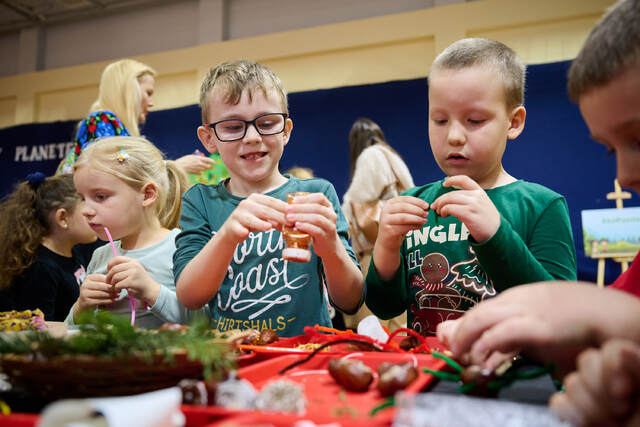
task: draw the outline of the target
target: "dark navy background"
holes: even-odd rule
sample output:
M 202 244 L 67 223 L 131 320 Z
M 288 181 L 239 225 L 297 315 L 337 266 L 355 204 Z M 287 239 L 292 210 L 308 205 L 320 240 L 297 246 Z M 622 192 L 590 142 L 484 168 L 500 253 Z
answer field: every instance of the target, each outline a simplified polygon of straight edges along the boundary
M 348 185 L 349 167 L 348 134 L 352 123 L 359 117 L 369 117 L 381 126 L 389 142 L 403 157 L 410 169 L 417 185 L 441 179 L 443 175 L 430 152 L 427 134 L 427 79 L 409 80 L 295 93 L 289 95 L 290 113 L 294 124 L 292 136 L 280 163 L 283 171 L 295 165 L 313 168 L 316 175 L 327 179 L 333 183 L 339 196 L 343 195 Z M 570 102 L 566 94 L 566 73 L 570 62 L 528 66 L 526 99 L 527 117 L 524 133 L 516 140 L 509 142 L 504 158 L 504 167 L 512 176 L 544 185 L 564 195 L 568 202 L 578 258 L 578 274 L 581 279 L 595 281 L 597 261 L 584 256 L 580 212 L 584 209 L 615 208 L 614 202 L 606 199 L 606 194 L 612 190 L 615 173 L 615 156 L 607 155 L 606 149 L 592 141 L 576 105 Z M 0 196 L 9 193 L 14 183 L 33 171 L 53 174 L 60 160 L 14 162 L 16 147 L 70 141 L 74 133 L 75 121 L 60 122 L 24 125 L 0 129 Z M 151 112 L 142 132 L 172 159 L 202 148 L 196 136 L 196 129 L 200 122 L 200 110 L 196 104 L 187 107 Z M 618 264 L 608 261 L 605 282 L 610 284 L 621 271 Z M 640 200 L 634 192 L 632 199 L 625 201 L 625 206 L 640 206 Z

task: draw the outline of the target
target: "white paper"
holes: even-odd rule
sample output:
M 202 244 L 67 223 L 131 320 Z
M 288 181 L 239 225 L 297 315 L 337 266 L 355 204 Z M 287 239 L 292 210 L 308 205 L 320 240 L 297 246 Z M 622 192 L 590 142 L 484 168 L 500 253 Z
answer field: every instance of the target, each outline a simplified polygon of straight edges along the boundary
M 361 320 L 358 325 L 357 330 L 358 334 L 367 336 L 381 342 L 386 343 L 388 339 L 388 335 L 381 325 L 377 317 L 373 315 L 370 315 Z
M 41 427 L 48 427 L 71 426 L 75 427 L 104 425 L 104 420 L 111 427 L 177 427 L 184 426 L 185 422 L 184 416 L 180 410 L 182 399 L 182 393 L 179 387 L 165 389 L 137 395 L 117 397 L 80 399 L 76 400 L 63 400 L 52 403 L 44 409 L 39 425 Z M 95 411 L 102 413 L 104 418 L 91 418 L 91 414 Z

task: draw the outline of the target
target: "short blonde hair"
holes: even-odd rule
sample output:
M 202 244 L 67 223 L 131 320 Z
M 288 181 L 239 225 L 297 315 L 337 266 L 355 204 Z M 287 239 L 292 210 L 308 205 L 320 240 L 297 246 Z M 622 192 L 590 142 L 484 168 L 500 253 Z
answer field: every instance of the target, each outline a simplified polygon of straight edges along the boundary
M 266 97 L 269 90 L 275 89 L 280 98 L 282 113 L 288 114 L 287 92 L 281 80 L 266 66 L 250 60 L 237 60 L 223 63 L 211 69 L 202 83 L 200 93 L 200 103 L 203 124 L 208 123 L 209 108 L 208 103 L 209 94 L 216 90 L 222 91 L 226 102 L 236 104 L 240 101 L 243 91 L 247 88 L 250 99 L 255 90 L 260 89 Z
M 453 43 L 437 56 L 432 65 L 430 75 L 439 70 L 458 70 L 478 66 L 494 69 L 502 80 L 505 92 L 505 101 L 508 111 L 524 104 L 526 66 L 511 48 L 497 41 L 480 38 L 465 38 Z
M 78 158 L 74 166 L 74 171 L 86 166 L 112 175 L 121 180 L 138 192 L 148 182 L 154 183 L 158 190 L 158 197 L 153 206 L 155 213 L 163 227 L 171 229 L 178 226 L 181 207 L 181 197 L 189 185 L 188 178 L 180 166 L 174 161 L 167 160 L 157 147 L 149 141 L 141 137 L 125 136 L 117 136 L 98 139 L 84 149 Z
M 156 72 L 153 68 L 136 60 L 128 59 L 123 59 L 107 65 L 101 76 L 98 99 L 91 105 L 90 112 L 105 110 L 111 111 L 120 119 L 131 135 L 140 136 L 138 121 L 141 107 L 141 93 L 140 82 L 145 75 L 155 76 Z

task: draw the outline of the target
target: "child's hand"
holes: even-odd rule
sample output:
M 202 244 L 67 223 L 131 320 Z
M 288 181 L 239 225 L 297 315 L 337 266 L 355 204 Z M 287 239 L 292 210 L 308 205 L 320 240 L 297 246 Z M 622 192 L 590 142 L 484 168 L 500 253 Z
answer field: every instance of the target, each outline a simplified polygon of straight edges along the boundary
M 312 237 L 313 241 L 314 252 L 322 258 L 330 254 L 336 254 L 338 247 L 341 243 L 338 237 L 336 227 L 337 216 L 330 201 L 321 193 L 312 193 L 305 195 L 296 197 L 295 201 L 291 204 L 286 205 L 286 214 L 285 219 L 288 226 L 294 226 L 298 230 L 308 234 Z
M 117 300 L 117 294 L 111 285 L 106 280 L 106 276 L 102 274 L 90 274 L 85 279 L 80 288 L 79 297 L 76 304 L 76 309 L 74 313 L 87 310 L 92 309 L 98 306 L 104 306 L 112 303 Z
M 640 420 L 640 410 L 637 405 L 640 388 L 640 345 L 631 341 L 613 340 L 605 343 L 601 349 L 587 349 L 578 356 L 577 371 L 564 378 L 565 391 L 552 396 L 550 404 L 560 417 L 581 426 L 625 425 L 637 425 Z
M 398 251 L 405 236 L 409 231 L 419 229 L 426 223 L 428 214 L 429 204 L 423 200 L 412 196 L 399 196 L 385 201 L 380 218 L 378 236 L 376 240 L 376 251 L 383 249 L 394 252 Z
M 107 268 L 106 282 L 112 286 L 118 295 L 124 288 L 133 297 L 144 301 L 151 306 L 154 305 L 159 294 L 161 285 L 154 281 L 137 259 L 121 256 L 110 259 Z
M 497 209 L 484 190 L 472 179 L 464 175 L 458 175 L 447 178 L 442 185 L 445 187 L 456 187 L 461 189 L 447 193 L 439 197 L 431 203 L 431 207 L 439 216 L 444 217 L 451 215 L 463 222 L 475 240 L 479 243 L 485 242 L 495 234 L 499 227 L 501 219 L 500 214 Z
M 437 325 L 436 330 L 436 335 L 437 339 L 447 347 L 450 347 L 452 343 L 456 333 L 457 329 L 460 324 L 460 319 L 456 319 L 452 320 L 447 320 L 442 322 Z
M 438 324 L 436 330 L 436 336 L 440 342 L 441 342 L 449 349 L 454 341 L 457 330 L 461 323 L 461 318 L 452 320 L 447 320 Z M 485 359 L 482 364 L 483 367 L 490 370 L 494 370 L 505 362 L 514 359 L 512 358 L 518 354 L 514 351 L 505 353 L 498 351 L 492 351 Z M 469 363 L 469 359 L 468 355 L 463 355 L 459 358 L 465 363 Z
M 288 203 L 272 197 L 254 193 L 240 203 L 225 222 L 218 233 L 221 236 L 227 236 L 236 244 L 240 243 L 246 239 L 250 232 L 262 231 L 266 231 L 272 228 L 281 230 L 282 226 L 285 221 L 285 213 Z

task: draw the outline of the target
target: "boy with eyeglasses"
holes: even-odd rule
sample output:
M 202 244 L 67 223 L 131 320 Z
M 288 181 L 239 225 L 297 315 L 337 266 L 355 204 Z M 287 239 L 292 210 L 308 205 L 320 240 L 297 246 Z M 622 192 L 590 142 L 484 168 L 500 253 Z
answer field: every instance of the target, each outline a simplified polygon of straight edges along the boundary
M 200 102 L 203 124 L 196 133 L 208 152 L 219 153 L 231 177 L 215 186 L 197 184 L 184 194 L 180 225 L 182 232 L 177 236 L 174 269 L 178 299 L 188 308 L 201 307 L 209 303 L 214 328 L 220 331 L 239 329 L 272 329 L 280 336 L 300 335 L 306 325 L 332 326 L 324 284 L 332 304 L 346 313 L 354 313 L 362 304 L 364 297 L 363 279 L 353 251 L 348 243 L 347 225 L 334 186 L 325 180 L 316 178 L 304 180 L 280 173 L 278 166 L 284 147 L 288 143 L 293 125 L 288 115 L 287 94 L 282 82 L 270 69 L 258 63 L 244 60 L 225 63 L 210 70 L 201 87 Z M 290 262 L 282 258 L 283 242 L 282 226 L 292 227 L 313 237 L 313 248 L 310 261 L 305 263 Z M 289 192 L 309 192 L 291 204 L 284 202 Z
M 459 40 L 443 51 L 435 60 L 429 76 L 429 136 L 432 152 L 446 179 L 409 190 L 399 197 L 387 201 L 381 214 L 380 227 L 366 281 L 367 290 L 366 303 L 373 313 L 386 320 L 407 311 L 409 326 L 425 335 L 435 334 L 439 322 L 459 317 L 478 302 L 512 286 L 536 281 L 576 279 L 576 258 L 567 206 L 564 197 L 540 185 L 515 179 L 503 169 L 502 160 L 507 140 L 517 139 L 524 127 L 526 113 L 523 105 L 525 66 L 511 49 L 499 42 L 478 38 Z

